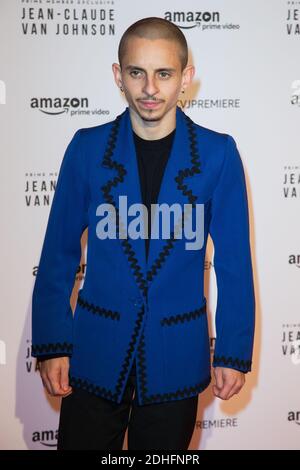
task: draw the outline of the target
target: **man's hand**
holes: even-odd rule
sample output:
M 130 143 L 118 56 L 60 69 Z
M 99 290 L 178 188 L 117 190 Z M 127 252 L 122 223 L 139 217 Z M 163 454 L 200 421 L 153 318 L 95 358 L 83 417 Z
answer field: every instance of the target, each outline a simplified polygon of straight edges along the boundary
M 230 399 L 234 394 L 238 394 L 243 386 L 245 382 L 245 374 L 237 370 L 229 368 L 219 367 L 214 368 L 214 372 L 216 383 L 213 387 L 213 391 L 216 397 L 226 400 Z
M 69 357 L 60 357 L 58 358 L 54 358 L 38 362 L 38 366 L 42 380 L 44 386 L 49 394 L 53 396 L 60 396 L 65 397 L 71 393 L 72 393 L 72 389 L 69 385 L 69 380 L 68 376 L 69 368 Z

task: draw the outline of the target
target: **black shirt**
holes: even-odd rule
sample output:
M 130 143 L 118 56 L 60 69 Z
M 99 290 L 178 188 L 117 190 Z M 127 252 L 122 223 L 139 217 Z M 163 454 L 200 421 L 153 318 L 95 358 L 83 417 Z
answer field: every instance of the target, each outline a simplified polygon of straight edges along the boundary
M 147 140 L 140 137 L 134 132 L 133 133 L 137 157 L 143 204 L 147 207 L 148 215 L 148 238 L 145 239 L 146 257 L 147 259 L 148 257 L 151 229 L 151 204 L 157 203 L 160 187 L 165 169 L 169 156 L 175 133 L 175 129 L 166 136 L 162 138 L 154 140 Z

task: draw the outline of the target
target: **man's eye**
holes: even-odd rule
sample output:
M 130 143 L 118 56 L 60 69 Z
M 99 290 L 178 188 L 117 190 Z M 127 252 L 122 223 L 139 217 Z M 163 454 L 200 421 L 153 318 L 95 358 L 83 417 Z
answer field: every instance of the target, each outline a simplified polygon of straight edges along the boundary
M 162 71 L 164 72 L 160 72 L 160 75 L 163 77 L 161 78 L 166 78 L 170 76 L 170 73 L 166 72 Z
M 139 76 L 140 73 L 141 75 L 141 71 L 136 70 L 132 70 L 134 71 L 131 71 L 130 75 L 135 77 Z

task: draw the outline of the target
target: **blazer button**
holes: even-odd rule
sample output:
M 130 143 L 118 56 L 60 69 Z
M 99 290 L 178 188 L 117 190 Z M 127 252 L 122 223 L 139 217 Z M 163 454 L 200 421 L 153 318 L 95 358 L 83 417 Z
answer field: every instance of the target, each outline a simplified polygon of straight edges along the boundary
M 134 300 L 133 298 L 133 302 L 134 306 L 139 307 L 141 307 L 143 304 L 143 300 L 139 298 L 135 298 Z

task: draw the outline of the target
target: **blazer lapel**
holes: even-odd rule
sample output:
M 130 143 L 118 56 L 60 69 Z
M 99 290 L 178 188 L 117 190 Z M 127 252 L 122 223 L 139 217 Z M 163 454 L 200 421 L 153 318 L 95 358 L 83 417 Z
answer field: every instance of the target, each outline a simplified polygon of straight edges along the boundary
M 147 288 L 146 275 L 145 241 L 142 237 L 134 239 L 129 236 L 128 231 L 128 225 L 132 220 L 131 215 L 126 220 L 126 212 L 134 204 L 142 204 L 142 200 L 140 182 L 133 134 L 130 116 L 128 106 L 125 111 L 117 117 L 112 126 L 105 153 L 102 162 L 102 166 L 111 170 L 106 183 L 102 188 L 106 202 L 113 204 L 117 214 L 117 236 L 119 239 L 124 253 L 128 260 L 130 267 L 143 295 L 146 295 Z M 141 230 L 145 229 L 142 223 Z M 119 197 L 123 196 L 121 203 Z

